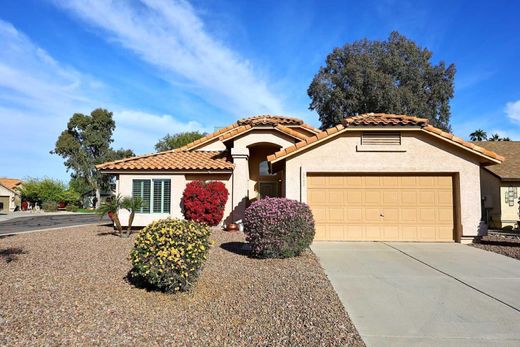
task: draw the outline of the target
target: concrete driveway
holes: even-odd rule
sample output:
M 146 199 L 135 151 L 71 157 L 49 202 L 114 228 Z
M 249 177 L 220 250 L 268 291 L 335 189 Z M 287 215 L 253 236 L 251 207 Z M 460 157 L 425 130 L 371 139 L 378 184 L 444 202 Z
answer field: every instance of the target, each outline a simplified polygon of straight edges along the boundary
M 312 247 L 359 332 L 368 346 L 488 346 L 492 345 L 507 346 L 520 345 L 520 261 L 500 255 L 459 244 L 436 244 L 361 242 L 357 243 L 333 242 L 315 242 Z

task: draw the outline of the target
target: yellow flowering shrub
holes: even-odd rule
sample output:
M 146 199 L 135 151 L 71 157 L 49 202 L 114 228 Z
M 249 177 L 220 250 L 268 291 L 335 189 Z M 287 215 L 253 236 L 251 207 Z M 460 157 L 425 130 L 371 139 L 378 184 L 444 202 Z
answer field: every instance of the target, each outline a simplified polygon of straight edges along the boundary
M 168 218 L 151 223 L 138 233 L 131 254 L 131 259 L 133 267 L 132 276 L 150 286 L 167 292 L 184 291 L 188 290 L 196 278 L 204 262 L 207 258 L 210 245 L 209 237 L 210 231 L 207 225 L 191 221 Z

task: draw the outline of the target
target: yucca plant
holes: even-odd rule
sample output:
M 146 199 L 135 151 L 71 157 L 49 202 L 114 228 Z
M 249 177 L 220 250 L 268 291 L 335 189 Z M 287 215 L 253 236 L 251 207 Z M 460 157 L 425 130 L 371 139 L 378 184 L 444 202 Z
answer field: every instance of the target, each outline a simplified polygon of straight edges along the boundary
M 119 194 L 108 199 L 98 208 L 96 212 L 101 218 L 105 215 L 108 215 L 111 220 L 115 223 L 116 228 L 118 231 L 120 236 L 123 236 L 123 232 L 121 224 L 119 218 L 118 214 L 119 210 L 122 206 L 122 198 Z
M 125 209 L 129 211 L 130 213 L 127 230 L 127 236 L 131 235 L 131 230 L 136 211 L 138 211 L 142 208 L 145 207 L 144 201 L 142 198 L 138 197 L 125 197 L 122 201 L 121 206 Z

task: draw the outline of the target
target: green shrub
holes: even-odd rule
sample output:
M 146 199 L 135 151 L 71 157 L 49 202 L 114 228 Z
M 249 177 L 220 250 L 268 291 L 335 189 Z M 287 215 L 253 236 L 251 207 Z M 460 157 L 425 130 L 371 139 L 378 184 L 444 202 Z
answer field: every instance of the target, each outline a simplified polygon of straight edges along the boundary
M 168 218 L 151 223 L 138 233 L 131 254 L 133 269 L 131 273 L 133 278 L 147 285 L 166 292 L 187 291 L 195 281 L 203 264 L 207 258 L 210 245 L 209 237 L 210 231 L 207 225 L 191 221 Z
M 285 258 L 299 255 L 304 250 L 309 247 L 314 238 L 315 232 L 315 226 L 313 217 L 309 207 L 305 204 L 297 201 L 284 198 L 266 198 L 255 202 L 251 206 L 246 209 L 243 221 L 246 239 L 251 245 L 252 255 L 265 258 Z
M 76 212 L 80 209 L 75 205 L 67 205 L 65 209 L 66 209 L 66 211 L 72 212 Z
M 41 207 L 45 212 L 54 212 L 58 210 L 58 203 L 55 201 L 44 201 Z

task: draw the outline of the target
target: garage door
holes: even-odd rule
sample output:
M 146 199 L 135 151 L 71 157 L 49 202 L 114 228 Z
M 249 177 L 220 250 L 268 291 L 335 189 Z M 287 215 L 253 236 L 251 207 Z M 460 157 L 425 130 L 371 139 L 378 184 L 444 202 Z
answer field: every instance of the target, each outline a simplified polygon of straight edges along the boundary
M 307 200 L 313 212 L 316 223 L 316 240 L 403 241 L 453 241 L 453 189 L 451 176 L 371 175 L 355 176 L 351 175 L 309 174 L 307 178 Z

